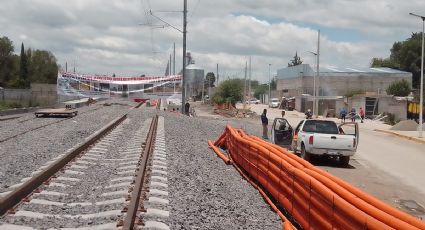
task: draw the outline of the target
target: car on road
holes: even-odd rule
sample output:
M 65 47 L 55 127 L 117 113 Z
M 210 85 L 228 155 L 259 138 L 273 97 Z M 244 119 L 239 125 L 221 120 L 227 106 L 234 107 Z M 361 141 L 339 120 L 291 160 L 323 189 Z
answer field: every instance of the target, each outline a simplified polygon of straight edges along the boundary
M 261 101 L 256 98 L 252 98 L 248 101 L 246 102 L 249 104 L 259 104 L 260 102 Z
M 333 158 L 338 158 L 340 165 L 345 167 L 348 166 L 350 159 L 356 152 L 359 141 L 359 132 L 357 123 L 345 123 L 338 126 L 334 121 L 313 119 L 305 119 L 300 122 L 295 129 L 291 146 L 294 152 L 300 152 L 300 156 L 304 159 L 308 161 L 310 160 L 312 156 L 325 156 Z
M 277 98 L 271 98 L 269 105 L 270 108 L 278 108 L 280 104 L 280 100 Z

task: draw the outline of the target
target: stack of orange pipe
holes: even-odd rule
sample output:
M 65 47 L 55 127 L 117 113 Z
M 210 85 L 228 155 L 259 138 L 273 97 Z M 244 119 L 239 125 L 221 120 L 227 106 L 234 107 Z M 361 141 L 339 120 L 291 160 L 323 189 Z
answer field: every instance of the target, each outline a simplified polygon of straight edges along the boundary
M 243 175 L 266 197 L 264 190 L 269 194 L 305 229 L 421 229 L 425 230 L 425 222 L 390 206 L 344 181 L 318 168 L 280 147 L 264 141 L 257 137 L 248 135 L 242 130 L 227 126 L 222 135 L 213 143 L 209 141 L 209 145 L 226 164 L 233 164 L 238 170 Z M 270 200 L 266 199 L 277 212 L 284 222 L 283 229 L 295 229 Z M 219 148 L 226 149 L 229 157 L 222 153 Z

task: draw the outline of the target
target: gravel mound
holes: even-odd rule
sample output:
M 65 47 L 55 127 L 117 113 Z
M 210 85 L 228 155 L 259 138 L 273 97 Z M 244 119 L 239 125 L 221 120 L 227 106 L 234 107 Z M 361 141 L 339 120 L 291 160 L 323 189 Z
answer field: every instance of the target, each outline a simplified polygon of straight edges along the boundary
M 201 118 L 192 118 L 174 113 L 161 112 L 165 117 L 165 134 L 169 163 L 169 192 L 171 209 L 170 214 L 170 229 L 281 229 L 281 221 L 277 214 L 273 212 L 258 192 L 247 182 L 241 176 L 232 166 L 225 165 L 208 146 L 207 139 L 214 140 L 223 132 L 226 124 L 230 123 L 235 127 L 243 127 L 256 133 L 260 133 L 261 127 L 244 122 L 216 120 Z
M 405 131 L 417 131 L 418 127 L 418 123 L 412 120 L 403 120 L 405 121 L 401 121 L 395 125 L 391 128 L 390 129 L 390 130 Z

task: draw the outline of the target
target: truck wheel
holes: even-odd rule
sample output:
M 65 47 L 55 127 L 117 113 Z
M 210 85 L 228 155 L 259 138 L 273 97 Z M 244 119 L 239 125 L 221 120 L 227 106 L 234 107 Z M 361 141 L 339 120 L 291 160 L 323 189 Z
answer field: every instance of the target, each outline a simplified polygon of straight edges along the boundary
M 349 166 L 350 156 L 340 156 L 339 158 L 339 162 L 342 167 L 347 167 Z
M 301 155 L 300 153 L 301 158 L 302 158 L 307 161 L 310 161 L 311 155 L 311 154 L 306 151 L 305 148 L 304 144 L 302 144 L 301 147 Z

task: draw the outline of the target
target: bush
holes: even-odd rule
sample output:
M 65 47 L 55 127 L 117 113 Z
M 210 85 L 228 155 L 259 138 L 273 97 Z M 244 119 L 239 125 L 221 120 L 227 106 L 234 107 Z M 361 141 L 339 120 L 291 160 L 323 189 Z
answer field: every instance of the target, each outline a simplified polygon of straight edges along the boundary
M 243 80 L 239 79 L 230 79 L 232 80 L 227 80 L 223 82 L 219 85 L 218 89 L 213 99 L 214 102 L 220 104 L 219 102 L 223 103 L 227 101 L 231 103 L 234 107 L 237 101 L 241 101 L 243 97 L 243 89 L 244 83 L 243 85 Z
M 384 120 L 384 123 L 390 125 L 395 125 L 397 123 L 395 115 L 391 113 L 385 113 L 382 115 L 387 116 Z
M 403 78 L 403 80 L 392 82 L 389 86 L 386 90 L 386 91 L 388 95 L 401 96 L 408 96 L 411 91 L 411 89 L 409 83 L 405 80 Z
M 0 110 L 3 110 L 17 108 L 22 108 L 23 106 L 21 104 L 14 102 L 0 101 Z

